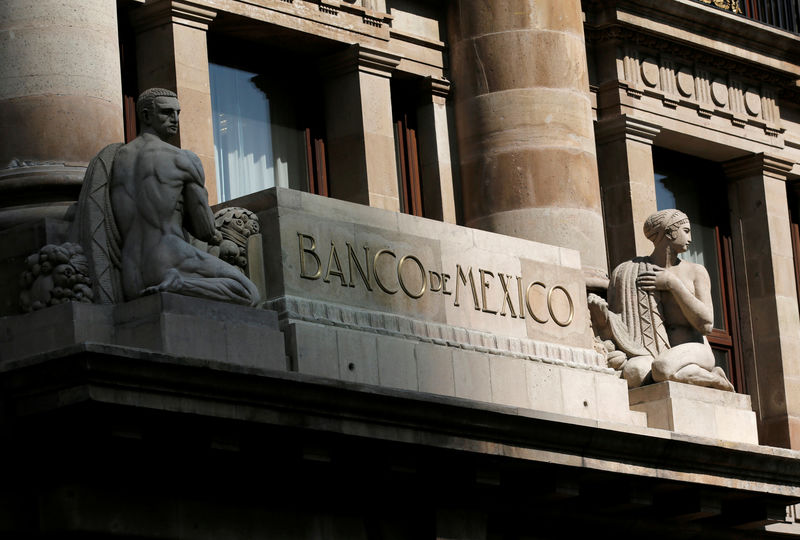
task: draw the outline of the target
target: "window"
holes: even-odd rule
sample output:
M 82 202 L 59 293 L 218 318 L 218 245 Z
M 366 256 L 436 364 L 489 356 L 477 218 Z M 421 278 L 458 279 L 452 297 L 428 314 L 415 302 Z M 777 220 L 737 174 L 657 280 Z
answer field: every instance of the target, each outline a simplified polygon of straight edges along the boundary
M 136 41 L 135 34 L 130 22 L 129 12 L 130 7 L 126 7 L 120 2 L 117 7 L 117 13 L 119 37 L 123 115 L 124 140 L 127 144 L 137 137 L 137 122 L 135 104 L 138 94 L 136 48 Z
M 411 82 L 400 80 L 392 80 L 392 98 L 395 144 L 401 212 L 417 216 L 424 216 L 423 206 L 420 164 L 418 149 L 416 112 L 418 96 L 418 92 Z
M 717 164 L 675 152 L 655 148 L 653 153 L 657 204 L 658 209 L 676 208 L 688 214 L 692 227 L 692 243 L 688 252 L 680 256 L 685 259 L 702 265 L 707 269 L 711 279 L 712 299 L 714 306 L 714 329 L 708 340 L 716 357 L 717 365 L 721 367 L 739 392 L 745 391 L 741 364 L 733 269 L 726 186 L 722 171 Z
M 792 244 L 794 260 L 796 286 L 798 301 L 798 309 L 800 309 L 800 182 L 795 182 L 791 184 L 787 183 Z
M 295 107 L 291 95 L 270 83 L 267 77 L 241 69 L 212 63 L 209 67 L 211 87 L 213 126 L 219 200 L 224 201 L 275 186 L 307 190 L 308 186 L 307 160 L 305 154 L 305 132 L 297 127 L 297 120 L 294 115 Z
M 218 196 L 220 202 L 235 198 L 275 186 L 296 189 L 324 195 L 328 192 L 322 105 L 318 81 L 311 78 L 314 71 L 301 68 L 310 62 L 264 46 L 209 36 L 209 71 Z

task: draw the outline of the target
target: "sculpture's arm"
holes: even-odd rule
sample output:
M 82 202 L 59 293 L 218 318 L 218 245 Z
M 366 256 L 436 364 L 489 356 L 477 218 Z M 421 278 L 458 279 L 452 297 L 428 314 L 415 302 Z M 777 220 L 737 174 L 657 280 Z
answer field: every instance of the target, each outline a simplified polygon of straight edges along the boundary
M 679 277 L 659 267 L 655 267 L 655 278 L 652 285 L 653 289 L 671 292 L 673 296 L 687 320 L 695 329 L 705 335 L 711 334 L 713 327 L 713 306 L 711 296 L 710 278 L 706 269 L 702 266 L 685 261 L 681 264 L 691 264 L 694 271 L 693 276 L 694 294 L 690 291 Z M 646 290 L 648 286 L 643 286 Z
M 189 151 L 183 151 L 185 160 L 181 160 L 182 167 L 188 174 L 188 179 L 184 185 L 184 203 L 185 223 L 190 233 L 198 239 L 217 245 L 221 239 L 220 233 L 216 229 L 213 214 L 208 203 L 208 194 L 204 184 L 204 175 L 202 165 L 197 155 Z

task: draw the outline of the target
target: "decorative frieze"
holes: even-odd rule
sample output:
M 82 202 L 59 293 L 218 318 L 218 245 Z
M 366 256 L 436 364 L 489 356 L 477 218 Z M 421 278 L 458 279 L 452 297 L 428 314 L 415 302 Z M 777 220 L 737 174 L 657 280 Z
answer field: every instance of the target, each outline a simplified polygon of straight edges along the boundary
M 338 7 L 335 5 L 324 1 L 320 1 L 319 6 L 319 11 L 330 15 L 337 16 L 339 12 Z
M 386 9 L 384 2 L 373 0 L 348 0 L 344 1 L 334 0 L 317 0 L 319 11 L 328 15 L 335 16 L 353 16 L 360 17 L 363 24 L 377 28 L 389 27 L 393 18 L 390 14 L 385 13 Z
M 646 96 L 660 98 L 665 107 L 673 108 L 682 107 L 694 109 L 701 118 L 721 117 L 730 120 L 731 124 L 738 127 L 749 125 L 763 129 L 766 134 L 775 136 L 783 132 L 777 100 L 779 93 L 791 100 L 798 92 L 795 80 L 752 64 L 693 48 L 671 41 L 617 26 L 594 30 L 587 29 L 587 38 L 596 43 L 614 41 L 618 48 L 618 85 L 628 96 L 639 98 Z
M 673 58 L 664 54 L 661 58 L 659 70 L 659 81 L 664 94 L 662 100 L 665 106 L 672 108 L 676 108 L 679 104 L 678 89 L 677 91 L 678 78 L 676 72 L 676 64 Z
M 642 94 L 640 78 L 640 67 L 638 51 L 635 47 L 626 47 L 624 51 L 623 62 L 623 77 L 627 84 L 626 87 L 628 94 L 639 98 Z
M 738 14 L 743 14 L 739 4 L 738 0 L 697 0 L 700 2 L 706 4 L 710 4 L 718 8 Z
M 776 91 L 772 87 L 749 80 L 739 74 L 727 72 L 706 64 L 677 59 L 670 55 L 650 54 L 631 45 L 626 45 L 621 48 L 622 67 L 620 84 L 629 96 L 639 98 L 645 95 L 661 98 L 665 106 L 672 108 L 682 106 L 695 109 L 698 115 L 704 118 L 715 116 L 728 118 L 734 126 L 743 127 L 747 124 L 762 128 L 769 134 L 781 133 L 780 114 L 775 97 Z

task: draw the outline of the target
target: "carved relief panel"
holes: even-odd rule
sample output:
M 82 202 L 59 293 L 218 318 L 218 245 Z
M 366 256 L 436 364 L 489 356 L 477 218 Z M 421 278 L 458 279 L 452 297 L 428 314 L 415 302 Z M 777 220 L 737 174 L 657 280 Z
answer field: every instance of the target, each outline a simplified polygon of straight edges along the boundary
M 729 119 L 733 125 L 740 127 L 750 125 L 761 128 L 769 135 L 776 135 L 782 132 L 775 88 L 764 82 L 749 78 L 745 75 L 710 65 L 702 61 L 693 61 L 678 57 L 669 53 L 629 44 L 620 47 L 621 67 L 618 74 L 620 85 L 630 96 L 639 98 L 645 95 L 660 98 L 664 106 L 675 109 L 680 106 L 694 109 L 700 117 L 709 118 L 715 116 Z

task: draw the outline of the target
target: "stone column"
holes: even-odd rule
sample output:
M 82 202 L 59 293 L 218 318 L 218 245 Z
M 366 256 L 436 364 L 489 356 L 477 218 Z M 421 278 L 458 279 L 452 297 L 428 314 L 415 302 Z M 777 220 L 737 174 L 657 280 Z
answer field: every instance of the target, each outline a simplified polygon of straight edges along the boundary
M 786 176 L 794 164 L 781 158 L 762 154 L 725 163 L 726 174 L 731 181 L 728 194 L 732 218 L 732 231 L 744 357 L 748 361 L 745 366 L 748 389 L 751 393 L 759 415 L 759 439 L 762 444 L 800 449 L 800 318 L 795 283 L 786 187 Z
M 652 150 L 653 139 L 661 131 L 659 126 L 625 115 L 621 115 L 610 119 L 600 121 L 596 129 L 599 172 L 603 201 L 609 262 L 611 268 L 638 255 L 649 253 L 653 246 L 644 235 L 642 226 L 647 217 L 657 211 Z
M 606 272 L 607 267 L 581 7 L 580 0 L 511 0 L 500 2 L 480 2 L 469 0 L 449 1 L 448 25 L 455 103 L 455 114 L 464 198 L 465 225 L 579 250 L 585 270 Z
M 450 143 L 446 104 L 446 99 L 450 86 L 448 81 L 427 77 L 421 91 L 422 100 L 417 110 L 417 118 L 420 144 L 418 149 L 420 162 L 420 172 L 423 195 L 424 216 L 450 223 L 456 223 L 456 213 L 454 196 L 452 168 L 450 158 Z
M 136 33 L 137 75 L 140 92 L 156 86 L 177 92 L 181 108 L 179 133 L 173 143 L 198 155 L 203 165 L 210 204 L 217 203 L 216 174 L 207 46 L 207 36 L 208 24 L 215 18 L 215 11 L 189 1 L 175 0 L 159 0 L 131 12 Z
M 0 229 L 45 217 L 62 217 L 68 206 L 77 199 L 86 164 L 105 145 L 123 140 L 123 122 L 116 3 L 105 0 L 5 0 L 0 3 Z
M 399 211 L 400 207 L 390 85 L 391 72 L 398 66 L 400 57 L 384 51 L 367 48 L 357 44 L 344 52 L 326 58 L 321 68 L 326 77 L 325 100 L 330 196 L 379 208 Z

